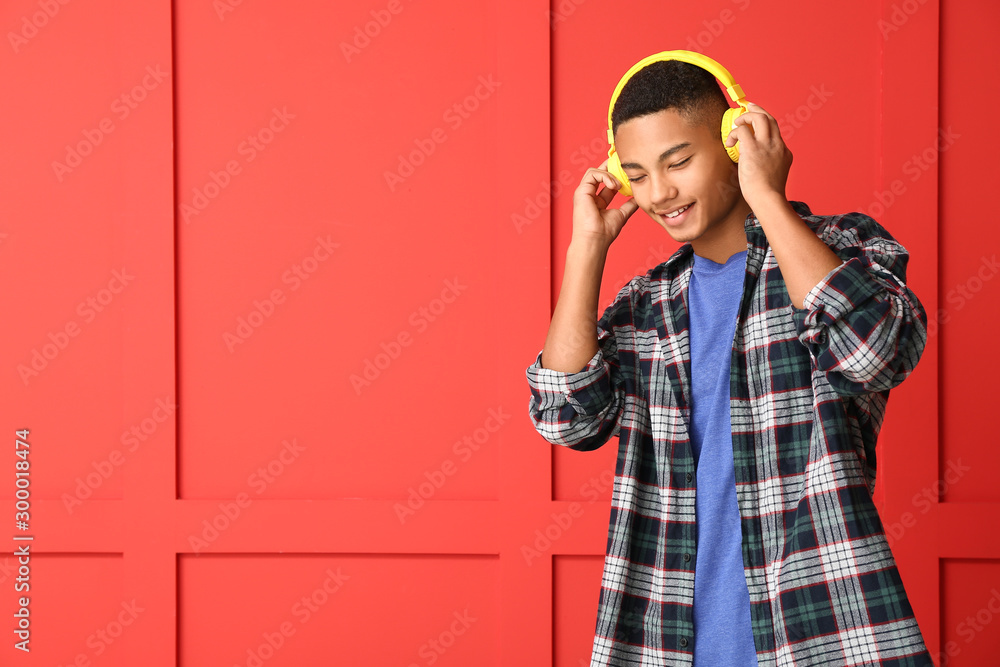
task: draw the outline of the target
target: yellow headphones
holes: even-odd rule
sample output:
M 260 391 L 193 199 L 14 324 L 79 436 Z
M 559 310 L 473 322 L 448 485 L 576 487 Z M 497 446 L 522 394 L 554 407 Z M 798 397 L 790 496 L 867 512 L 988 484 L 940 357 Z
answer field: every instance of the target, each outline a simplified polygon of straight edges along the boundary
M 683 50 L 671 50 L 648 56 L 631 67 L 620 80 L 614 91 L 608 111 L 608 134 L 609 148 L 607 170 L 618 179 L 622 185 L 618 192 L 626 196 L 633 196 L 629 179 L 622 168 L 620 161 L 615 149 L 612 125 L 612 113 L 617 99 L 628 80 L 637 72 L 653 62 L 671 60 L 683 61 L 700 67 L 710 72 L 724 85 L 729 98 L 740 106 L 725 111 L 721 126 L 722 141 L 725 142 L 733 127 L 733 121 L 747 111 L 747 103 L 742 88 L 734 82 L 730 73 L 716 61 L 704 55 L 695 52 Z M 739 141 L 732 147 L 725 146 L 727 152 L 734 163 L 739 161 Z

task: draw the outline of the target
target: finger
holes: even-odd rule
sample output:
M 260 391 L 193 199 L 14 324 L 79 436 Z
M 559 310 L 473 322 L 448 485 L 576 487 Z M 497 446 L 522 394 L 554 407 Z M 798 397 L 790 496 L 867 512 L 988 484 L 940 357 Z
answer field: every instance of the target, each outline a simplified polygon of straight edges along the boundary
M 751 119 L 748 117 L 751 112 L 747 111 L 743 111 L 733 122 L 733 126 L 727 136 L 727 145 L 732 145 L 729 143 L 731 138 L 733 143 L 741 137 L 738 130 L 749 123 Z
M 739 126 L 735 126 L 729 133 L 724 144 L 728 147 L 735 145 L 736 141 L 740 138 L 737 131 L 739 128 Z
M 632 214 L 640 207 L 634 198 L 630 198 L 622 204 L 619 208 L 626 220 L 631 217 Z
M 606 187 L 610 187 L 614 182 L 609 172 L 593 168 L 589 168 L 585 173 L 578 190 L 589 195 L 596 195 L 598 190 L 599 184 L 603 183 Z
M 764 109 L 755 103 L 747 102 L 748 109 L 752 108 L 751 110 L 758 113 L 761 113 L 770 118 L 773 119 L 775 118 Z
M 772 119 L 766 115 L 760 114 L 755 114 L 749 121 L 753 130 L 754 139 L 762 144 L 766 145 L 770 142 L 771 134 L 771 125 Z
M 745 122 L 750 123 L 756 139 L 763 143 L 769 142 L 778 122 L 761 107 L 757 104 L 748 102 L 749 113 L 743 115 L 751 115 Z
M 753 127 L 753 121 L 757 113 L 757 112 L 748 109 L 741 114 L 734 120 L 733 125 L 734 125 L 733 130 L 737 129 L 742 126 L 748 125 Z
M 613 189 L 616 193 L 621 187 L 621 182 L 613 175 L 607 171 L 601 172 L 602 179 L 606 187 L 606 188 Z
M 736 120 L 736 125 L 727 136 L 725 144 L 728 147 L 735 145 L 737 141 L 743 139 L 743 135 L 740 134 L 740 129 L 744 127 L 747 122 L 745 119 L 742 123 L 738 122 L 747 114 L 745 114 Z M 750 139 L 754 138 L 751 131 Z
M 766 117 L 767 121 L 766 125 L 767 129 L 766 135 L 769 141 L 774 142 L 779 142 L 783 141 L 781 137 L 781 128 L 776 118 L 758 105 L 753 103 L 748 103 L 748 105 L 752 105 L 755 109 L 756 113 L 762 114 Z
M 618 188 L 620 186 L 617 180 L 608 170 L 593 168 L 588 171 L 588 175 L 592 175 L 595 181 L 604 183 L 606 187 L 613 187 Z
M 770 139 L 771 132 L 770 125 L 773 119 L 763 113 L 752 111 L 748 111 L 741 115 L 735 122 L 736 127 L 730 134 L 730 136 L 741 141 L 750 140 L 766 144 Z M 750 133 L 743 132 L 741 135 L 739 129 L 745 127 L 750 128 Z
M 605 187 L 596 195 L 602 203 L 602 208 L 606 208 L 617 194 L 618 190 L 609 187 Z

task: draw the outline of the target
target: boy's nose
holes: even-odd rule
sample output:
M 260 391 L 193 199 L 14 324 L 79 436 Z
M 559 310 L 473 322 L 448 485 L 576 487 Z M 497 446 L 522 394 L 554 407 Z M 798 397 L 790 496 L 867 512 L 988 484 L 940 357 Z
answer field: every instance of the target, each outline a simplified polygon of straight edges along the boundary
M 667 179 L 650 175 L 650 195 L 652 207 L 659 209 L 663 208 L 666 203 L 675 199 L 678 193 L 677 188 L 670 183 Z

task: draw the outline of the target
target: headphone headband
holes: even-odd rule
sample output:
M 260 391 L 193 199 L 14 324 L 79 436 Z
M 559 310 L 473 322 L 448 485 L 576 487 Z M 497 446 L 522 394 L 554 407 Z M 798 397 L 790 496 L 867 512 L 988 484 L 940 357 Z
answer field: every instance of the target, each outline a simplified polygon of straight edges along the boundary
M 620 80 L 615 89 L 609 106 L 608 117 L 608 143 L 614 145 L 614 137 L 612 127 L 612 113 L 619 94 L 629 79 L 637 72 L 651 63 L 659 61 L 678 60 L 698 66 L 712 73 L 718 81 L 722 83 L 730 99 L 745 110 L 748 108 L 742 88 L 735 83 L 730 73 L 720 64 L 714 60 L 702 54 L 685 50 L 670 50 L 651 55 L 641 60 L 630 68 Z

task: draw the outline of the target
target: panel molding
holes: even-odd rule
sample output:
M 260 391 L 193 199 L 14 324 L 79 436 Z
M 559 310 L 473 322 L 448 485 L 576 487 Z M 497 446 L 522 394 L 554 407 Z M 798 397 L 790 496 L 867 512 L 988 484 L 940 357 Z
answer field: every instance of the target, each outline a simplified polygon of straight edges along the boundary
M 939 91 L 938 72 L 940 59 L 939 4 L 937 0 L 922 2 L 899 29 L 883 32 L 884 27 L 899 21 L 899 0 L 882 0 L 881 19 L 874 32 L 882 47 L 882 84 L 880 172 L 881 192 L 891 191 L 892 182 L 899 177 L 903 165 L 915 152 L 914 146 L 934 145 L 937 136 Z M 892 393 L 905 393 L 911 400 L 920 403 L 923 408 L 910 411 L 908 419 L 896 423 L 891 447 L 880 441 L 879 463 L 884 502 L 883 521 L 890 524 L 912 510 L 910 500 L 923 489 L 933 485 L 939 476 L 940 427 L 939 412 L 939 337 L 929 337 L 917 371 Z M 943 517 L 936 503 L 908 530 L 906 542 L 892 549 L 931 656 L 939 656 L 941 631 L 939 550 L 938 527 Z M 909 268 L 918 294 L 929 315 L 938 310 L 939 249 L 938 244 L 938 180 L 935 175 L 917 188 L 912 188 L 885 209 L 884 224 L 889 230 L 907 230 L 907 247 L 914 259 Z

